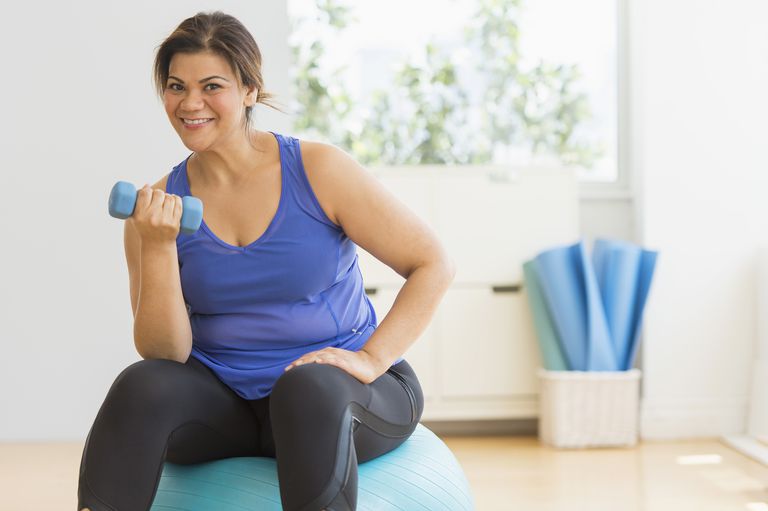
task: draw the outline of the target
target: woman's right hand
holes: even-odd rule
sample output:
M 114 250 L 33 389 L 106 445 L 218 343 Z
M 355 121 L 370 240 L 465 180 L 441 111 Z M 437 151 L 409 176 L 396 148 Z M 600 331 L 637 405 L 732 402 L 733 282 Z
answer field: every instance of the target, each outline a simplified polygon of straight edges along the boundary
M 153 189 L 146 183 L 137 193 L 136 205 L 132 216 L 127 219 L 140 235 L 142 243 L 161 244 L 174 243 L 180 231 L 180 222 L 182 214 L 182 200 L 179 196 L 167 193 L 160 189 Z

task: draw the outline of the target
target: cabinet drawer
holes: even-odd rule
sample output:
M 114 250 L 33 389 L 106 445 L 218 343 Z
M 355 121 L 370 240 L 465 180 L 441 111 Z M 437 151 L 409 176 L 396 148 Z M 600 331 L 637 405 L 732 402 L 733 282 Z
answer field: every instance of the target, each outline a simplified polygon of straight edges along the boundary
M 536 394 L 538 390 L 536 371 L 541 363 L 525 295 L 519 292 L 495 292 L 489 287 L 477 288 L 452 289 L 446 294 L 437 317 L 441 334 L 441 345 L 438 373 L 442 398 L 495 397 Z

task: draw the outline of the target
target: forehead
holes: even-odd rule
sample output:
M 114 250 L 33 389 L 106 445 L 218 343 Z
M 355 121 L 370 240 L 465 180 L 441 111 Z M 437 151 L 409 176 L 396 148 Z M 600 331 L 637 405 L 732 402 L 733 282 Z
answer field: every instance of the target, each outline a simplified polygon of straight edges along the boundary
M 183 78 L 187 77 L 193 80 L 213 75 L 219 75 L 228 78 L 233 76 L 231 67 L 227 61 L 222 57 L 211 52 L 202 52 L 198 53 L 175 53 L 171 59 L 169 66 L 169 74 Z

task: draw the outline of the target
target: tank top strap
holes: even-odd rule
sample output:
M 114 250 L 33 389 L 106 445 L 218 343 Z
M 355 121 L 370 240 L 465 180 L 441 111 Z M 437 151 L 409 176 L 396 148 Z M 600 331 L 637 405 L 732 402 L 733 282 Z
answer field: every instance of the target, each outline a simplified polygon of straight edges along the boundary
M 186 183 L 186 176 L 184 171 L 186 162 L 192 154 L 190 154 L 187 158 L 174 167 L 168 176 L 165 189 L 166 193 L 178 195 L 182 197 L 189 194 L 189 189 Z
M 297 138 L 270 132 L 275 136 L 280 147 L 282 170 L 285 174 L 284 183 L 287 187 L 283 192 L 288 194 L 293 203 L 313 219 L 341 232 L 339 227 L 330 220 L 322 209 L 307 177 L 301 154 L 300 143 Z

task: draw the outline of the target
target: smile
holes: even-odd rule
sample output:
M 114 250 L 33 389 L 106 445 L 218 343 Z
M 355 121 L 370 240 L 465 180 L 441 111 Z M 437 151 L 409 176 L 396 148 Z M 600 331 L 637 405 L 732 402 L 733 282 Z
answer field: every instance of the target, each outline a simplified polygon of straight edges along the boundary
M 187 119 L 181 118 L 185 128 L 190 129 L 198 129 L 206 126 L 211 123 L 214 119 Z
M 193 124 L 191 125 L 202 124 L 206 123 L 209 121 L 214 120 L 209 118 L 207 119 L 186 119 L 182 118 L 182 121 L 186 124 Z

